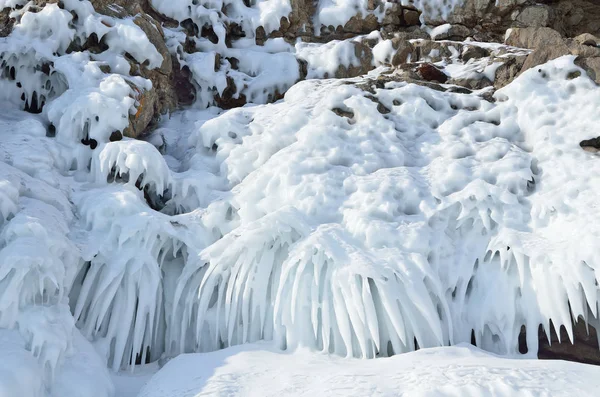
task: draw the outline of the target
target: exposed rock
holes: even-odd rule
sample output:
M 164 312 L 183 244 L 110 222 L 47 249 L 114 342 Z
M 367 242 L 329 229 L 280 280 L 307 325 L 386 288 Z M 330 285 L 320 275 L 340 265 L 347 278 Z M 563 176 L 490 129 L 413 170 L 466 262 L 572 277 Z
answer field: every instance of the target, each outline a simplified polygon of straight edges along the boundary
M 227 79 L 227 86 L 221 95 L 215 95 L 215 101 L 219 107 L 225 109 L 229 109 L 242 106 L 246 104 L 247 100 L 244 94 L 236 95 L 237 91 L 237 88 L 232 78 L 228 76 Z
M 385 12 L 382 22 L 383 26 L 389 25 L 396 26 L 400 26 L 403 22 L 403 10 L 402 6 L 398 3 L 392 3 L 389 7 Z
M 541 359 L 558 359 L 585 363 L 589 364 L 600 365 L 600 352 L 596 329 L 591 326 L 586 326 L 580 319 L 573 327 L 574 343 L 571 342 L 565 328 L 561 326 L 560 333 L 560 341 L 553 326 L 551 326 L 550 337 L 550 342 L 548 341 L 547 332 L 544 332 L 541 326 L 538 332 L 539 345 L 538 356 Z
M 484 20 L 489 8 L 493 6 L 495 0 L 464 0 L 463 4 L 456 7 L 451 14 L 447 17 L 445 22 L 441 20 L 426 18 L 426 22 L 431 23 L 435 25 L 439 25 L 446 22 L 453 24 L 459 24 L 471 27 L 477 25 L 480 21 Z
M 464 0 L 461 6 L 456 7 L 446 20 L 427 18 L 426 22 L 431 25 L 437 26 L 445 23 L 460 24 L 477 31 L 479 35 L 493 39 L 504 32 L 509 27 L 550 27 L 568 37 L 573 37 L 583 33 L 600 34 L 600 2 L 593 0 L 549 0 L 536 2 L 529 0 Z
M 551 9 L 546 5 L 540 4 L 535 5 L 526 7 L 520 12 L 516 18 L 516 21 L 521 25 L 528 27 L 545 27 L 550 25 L 551 21 Z
M 15 22 L 14 18 L 10 18 L 9 14 L 11 9 L 10 8 L 6 8 L 2 10 L 0 10 L 0 37 L 5 37 L 9 35 L 12 30 L 13 26 Z
M 471 90 L 478 90 L 483 88 L 492 86 L 494 84 L 486 77 L 482 77 L 480 78 L 471 78 L 451 79 L 447 81 L 448 84 L 452 84 L 467 88 Z
M 335 73 L 335 78 L 346 78 L 359 76 L 367 73 L 374 68 L 373 59 L 373 55 L 371 49 L 366 45 L 362 43 L 353 41 L 351 42 L 354 47 L 354 51 L 356 58 L 360 61 L 360 65 L 352 65 L 345 66 L 340 64 L 338 68 Z
M 421 27 L 415 26 L 401 30 L 403 31 L 399 31 L 386 32 L 384 27 L 383 33 L 383 37 L 388 39 L 415 40 L 420 39 L 429 40 L 430 38 L 429 34 L 424 30 Z
M 448 29 L 436 35 L 433 39 L 438 40 L 452 40 L 461 41 L 468 37 L 471 33 L 470 29 L 462 25 L 454 24 L 456 25 L 451 25 Z
M 369 14 L 364 18 L 361 16 L 353 16 L 343 27 L 343 33 L 366 34 L 378 29 L 379 27 L 379 23 L 377 18 L 374 14 Z
M 490 56 L 490 52 L 488 49 L 473 45 L 471 46 L 465 46 L 461 54 L 461 58 L 463 62 L 467 62 L 471 59 L 478 59 Z
M 578 44 L 575 40 L 567 39 L 566 43 L 571 54 L 584 57 L 596 57 L 600 56 L 600 47 Z
M 421 40 L 412 44 L 415 49 L 415 55 L 413 60 L 423 61 L 436 62 L 446 58 L 450 58 L 454 54 L 460 54 L 463 49 L 463 44 L 455 42 L 442 42 L 430 40 Z
M 551 60 L 561 57 L 561 56 L 570 54 L 569 48 L 564 45 L 560 45 L 548 47 L 542 47 L 537 49 L 530 54 L 528 56 L 521 70 L 521 72 L 525 71 L 531 68 L 545 63 Z
M 178 104 L 183 105 L 191 105 L 196 97 L 196 90 L 191 81 L 192 79 L 190 70 L 187 66 L 181 67 L 175 56 L 172 55 L 173 71 L 170 77 L 170 83 L 175 94 L 176 95 Z
M 600 84 L 600 57 L 590 57 L 586 58 L 580 57 L 575 60 L 575 63 L 587 72 L 588 76 L 598 84 Z
M 172 64 L 171 57 L 164 40 L 164 33 L 160 24 L 151 17 L 146 14 L 138 14 L 133 21 L 146 35 L 149 40 L 154 46 L 163 58 L 163 61 L 160 67 L 157 71 L 165 75 L 171 73 L 172 69 Z
M 392 41 L 393 48 L 396 50 L 391 62 L 393 66 L 397 66 L 404 63 L 410 61 L 414 54 L 415 50 L 413 46 L 409 41 L 398 38 L 394 38 Z
M 418 11 L 410 9 L 404 9 L 403 12 L 403 17 L 404 21 L 407 26 L 416 26 L 421 24 L 420 19 L 420 14 Z
M 439 83 L 444 83 L 448 80 L 448 76 L 442 71 L 432 64 L 430 63 L 424 63 L 419 65 L 417 69 L 419 76 L 423 79 L 427 81 L 435 81 Z
M 496 8 L 497 8 L 496 13 L 501 16 L 506 16 L 518 6 L 519 6 L 527 2 L 527 0 L 497 0 L 495 4 Z
M 573 41 L 578 44 L 581 45 L 597 47 L 600 45 L 600 39 L 593 35 L 588 33 L 584 33 L 582 34 L 577 36 L 573 38 Z
M 148 79 L 152 82 L 152 88 L 149 90 L 142 90 L 136 87 L 137 97 L 137 111 L 130 119 L 130 126 L 124 131 L 127 136 L 134 137 L 138 137 L 145 133 L 148 126 L 160 115 L 171 111 L 176 108 L 178 101 L 178 97 L 173 87 L 171 75 L 173 71 L 173 66 L 172 59 L 164 41 L 164 34 L 160 25 L 156 21 L 146 14 L 139 14 L 133 19 L 134 23 L 142 29 L 150 41 L 155 47 L 162 57 L 163 61 L 160 67 L 156 69 L 149 69 L 142 65 L 137 65 L 132 62 L 132 74 L 137 74 Z
M 573 37 L 585 33 L 597 34 L 600 33 L 600 4 L 594 0 L 561 0 L 560 2 L 547 4 L 554 9 L 557 17 L 554 27 L 562 32 L 568 37 Z
M 503 62 L 496 71 L 494 81 L 494 87 L 497 89 L 504 87 L 517 77 L 520 72 L 527 57 L 527 55 L 512 56 L 514 57 L 505 58 L 493 59 L 493 61 L 499 61 Z
M 505 40 L 505 44 L 516 47 L 532 49 L 543 48 L 553 46 L 566 46 L 560 33 L 550 28 L 544 27 L 537 28 L 517 28 L 509 29 L 506 33 Z

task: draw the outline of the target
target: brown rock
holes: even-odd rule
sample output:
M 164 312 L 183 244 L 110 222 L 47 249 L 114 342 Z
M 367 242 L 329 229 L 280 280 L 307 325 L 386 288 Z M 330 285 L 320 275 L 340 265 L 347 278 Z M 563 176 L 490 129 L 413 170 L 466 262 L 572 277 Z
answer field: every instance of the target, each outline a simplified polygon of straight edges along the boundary
M 570 53 L 569 49 L 563 43 L 563 45 L 552 47 L 543 47 L 536 49 L 533 53 L 529 54 L 522 68 L 521 72 L 525 71 L 531 68 L 545 63 L 549 61 Z
M 356 77 L 367 73 L 374 68 L 373 61 L 373 57 L 371 49 L 366 45 L 361 42 L 351 42 L 354 47 L 354 51 L 355 55 L 360 61 L 360 65 L 348 65 L 350 66 L 339 65 L 339 66 L 335 73 L 335 78 L 347 78 Z
M 549 4 L 554 10 L 556 16 L 555 21 L 556 28 L 564 33 L 569 37 L 573 37 L 583 33 L 600 34 L 600 4 L 595 0 L 561 0 L 560 2 Z
M 478 59 L 490 56 L 490 52 L 488 49 L 473 45 L 468 45 L 470 46 L 465 46 L 461 54 L 461 58 L 463 62 L 467 62 L 471 59 Z
M 466 88 L 470 90 L 476 90 L 491 86 L 494 84 L 486 77 L 480 76 L 482 78 L 472 78 L 452 79 L 448 80 L 447 83 L 457 85 Z
M 579 66 L 586 71 L 589 77 L 593 80 L 598 84 L 600 84 L 600 57 L 591 57 L 587 58 L 579 57 L 575 60 L 575 64 Z
M 409 9 L 404 9 L 403 12 L 403 19 L 406 25 L 409 26 L 417 26 L 421 24 L 420 19 L 420 14 L 418 11 Z
M 581 45 L 597 47 L 600 45 L 600 39 L 599 39 L 595 36 L 589 33 L 584 33 L 575 37 L 574 37 L 573 41 L 578 44 Z
M 471 30 L 466 27 L 462 25 L 454 24 L 456 25 L 451 25 L 449 29 L 433 37 L 433 39 L 438 40 L 451 40 L 462 41 L 471 34 Z
M 414 55 L 414 48 L 408 40 L 404 40 L 399 38 L 393 38 L 392 41 L 392 45 L 395 50 L 395 54 L 392 58 L 391 62 L 393 66 L 397 66 L 404 63 L 408 62 Z
M 527 27 L 545 27 L 550 25 L 552 12 L 550 8 L 546 5 L 539 4 L 534 6 L 525 7 L 518 15 L 516 19 L 519 25 Z
M 511 82 L 517 77 L 520 72 L 527 57 L 527 55 L 522 55 L 506 58 L 497 58 L 492 61 L 498 61 L 503 62 L 496 71 L 494 81 L 494 86 L 497 90 L 505 86 Z
M 417 69 L 418 75 L 423 79 L 427 81 L 435 81 L 439 83 L 444 83 L 448 80 L 448 76 L 442 71 L 430 63 L 424 63 L 419 65 Z
M 214 97 L 215 101 L 219 107 L 225 109 L 229 109 L 242 106 L 246 104 L 247 100 L 245 95 L 240 93 L 237 97 L 235 97 L 237 90 L 237 88 L 232 78 L 228 76 L 227 79 L 227 86 L 221 95 L 217 94 Z
M 538 332 L 539 345 L 538 354 L 538 358 L 542 359 L 565 360 L 597 365 L 600 365 L 600 351 L 598 342 L 596 329 L 591 326 L 586 327 L 583 321 L 579 320 L 573 327 L 574 344 L 571 342 L 565 328 L 561 326 L 560 333 L 560 343 L 557 333 L 551 325 L 550 338 L 547 337 L 547 332 L 540 326 Z
M 134 88 L 136 99 L 138 103 L 136 113 L 130 117 L 130 124 L 124 135 L 136 138 L 146 133 L 148 126 L 162 114 L 172 111 L 176 108 L 178 101 L 178 97 L 172 84 L 173 64 L 172 58 L 168 50 L 164 41 L 162 27 L 152 18 L 146 14 L 138 14 L 134 19 L 134 23 L 142 29 L 149 40 L 163 57 L 163 61 L 160 67 L 156 69 L 149 69 L 142 65 L 137 65 L 132 59 L 130 62 L 132 67 L 131 71 L 132 75 L 137 74 L 152 81 L 152 87 L 149 91 L 138 87 Z
M 362 34 L 366 34 L 378 29 L 379 27 L 379 23 L 377 18 L 374 14 L 370 14 L 363 18 L 361 15 L 352 16 L 349 21 L 345 24 L 343 28 L 343 32 L 347 33 Z
M 494 4 L 496 0 L 466 0 L 459 6 L 455 7 L 451 14 L 447 17 L 445 22 L 441 17 L 439 18 L 427 18 L 426 22 L 436 25 L 440 25 L 444 23 L 459 24 L 471 27 L 477 25 L 480 21 L 484 20 L 488 11 Z
M 444 42 L 429 40 L 422 40 L 413 43 L 414 51 L 415 55 L 413 61 L 420 61 L 437 62 L 452 56 L 453 52 L 452 48 L 460 53 L 463 48 L 463 43 Z
M 173 71 L 170 77 L 170 84 L 176 96 L 178 105 L 191 105 L 195 99 L 196 95 L 196 90 L 192 82 L 192 77 L 189 68 L 186 66 L 182 68 L 175 57 L 172 57 L 173 67 Z
M 11 9 L 10 8 L 6 8 L 2 10 L 0 10 L 0 37 L 7 37 L 12 31 L 13 25 L 14 27 L 15 20 L 14 18 L 10 18 L 9 13 L 10 15 Z
M 146 35 L 149 40 L 154 46 L 163 58 L 163 61 L 158 71 L 164 74 L 169 74 L 172 70 L 172 64 L 171 57 L 164 40 L 164 33 L 162 28 L 159 23 L 147 14 L 138 14 L 133 21 Z
M 571 54 L 584 57 L 600 57 L 600 47 L 587 45 L 583 45 L 579 44 L 574 40 L 570 39 L 566 41 L 568 47 Z
M 386 11 L 382 23 L 384 25 L 392 25 L 394 28 L 403 24 L 403 10 L 401 5 L 397 3 L 393 3 Z
M 514 28 L 507 31 L 505 38 L 505 44 L 517 47 L 524 48 L 533 49 L 556 46 L 566 46 L 560 33 L 550 28 L 544 27 L 539 28 Z

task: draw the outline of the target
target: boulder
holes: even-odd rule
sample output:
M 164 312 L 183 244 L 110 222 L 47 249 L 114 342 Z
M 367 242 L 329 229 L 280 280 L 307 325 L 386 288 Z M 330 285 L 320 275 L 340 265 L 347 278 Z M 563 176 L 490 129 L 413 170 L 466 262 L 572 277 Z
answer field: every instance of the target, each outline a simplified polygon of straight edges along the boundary
M 410 9 L 404 9 L 403 12 L 403 19 L 406 25 L 409 26 L 417 26 L 421 24 L 420 18 L 420 14 L 418 11 Z
M 598 84 L 600 84 L 600 57 L 590 57 L 586 58 L 582 57 L 578 57 L 575 61 L 575 65 L 576 64 L 586 71 L 589 77 L 593 80 Z
M 549 61 L 571 53 L 568 47 L 564 44 L 551 47 L 541 47 L 535 50 L 530 54 L 528 55 L 526 60 L 522 67 L 521 72 L 525 71 L 531 68 L 545 63 Z
M 12 31 L 15 21 L 15 19 L 10 17 L 9 15 L 11 10 L 10 8 L 6 8 L 2 10 L 0 10 L 0 37 L 5 37 L 9 35 Z
M 530 49 L 545 48 L 555 46 L 563 46 L 566 48 L 563 38 L 560 33 L 550 28 L 544 27 L 532 27 L 528 28 L 513 28 L 506 31 L 504 43 L 511 46 Z
M 152 84 L 151 90 L 136 89 L 137 112 L 130 117 L 130 126 L 123 132 L 127 136 L 136 138 L 144 134 L 150 124 L 163 114 L 173 111 L 178 103 L 178 96 L 175 91 L 172 83 L 173 79 L 173 61 L 164 41 L 164 34 L 161 25 L 147 14 L 140 13 L 132 20 L 142 30 L 163 58 L 161 66 L 155 69 L 149 69 L 144 65 L 139 65 L 130 59 L 131 75 L 138 75 L 150 80 Z
M 573 41 L 578 44 L 581 45 L 597 47 L 600 45 L 600 39 L 599 39 L 595 36 L 589 33 L 584 33 L 582 34 L 577 36 L 573 38 Z
M 412 43 L 415 49 L 413 59 L 415 61 L 420 61 L 437 62 L 450 57 L 455 53 L 461 53 L 463 49 L 463 44 L 454 42 L 442 42 L 430 40 L 420 40 L 420 41 Z
M 486 77 L 479 78 L 470 78 L 450 79 L 446 83 L 460 86 L 466 88 L 470 90 L 477 90 L 492 86 L 494 84 Z
M 551 326 L 550 339 L 540 325 L 538 332 L 539 346 L 538 354 L 538 358 L 542 359 L 565 360 L 578 362 L 596 365 L 600 365 L 600 352 L 596 329 L 591 326 L 587 326 L 580 319 L 573 327 L 573 344 L 570 340 L 565 328 L 561 326 L 559 338 L 553 326 Z
M 450 40 L 461 41 L 468 37 L 471 33 L 470 29 L 462 25 L 455 24 L 449 26 L 451 27 L 444 29 L 440 32 L 431 37 L 432 39 L 439 40 Z
M 507 85 L 517 77 L 521 71 L 525 62 L 527 55 L 519 55 L 506 58 L 492 59 L 492 62 L 498 61 L 503 63 L 498 67 L 495 73 L 494 84 L 495 89 L 499 89 Z
M 391 62 L 393 66 L 397 66 L 401 64 L 405 63 L 411 60 L 414 56 L 415 50 L 412 44 L 407 40 L 399 38 L 393 38 L 392 41 L 392 45 L 395 51 L 394 55 Z
M 334 76 L 336 78 L 347 78 L 356 77 L 367 73 L 374 68 L 373 59 L 373 55 L 370 47 L 362 43 L 353 41 L 351 42 L 354 47 L 354 51 L 356 58 L 360 60 L 360 65 L 347 65 L 349 66 L 339 65 Z
M 549 26 L 551 22 L 552 11 L 549 6 L 541 4 L 526 7 L 520 11 L 516 19 L 519 25 L 532 28 Z
M 430 63 L 421 63 L 417 68 L 417 72 L 420 77 L 424 80 L 429 81 L 434 81 L 440 83 L 444 83 L 448 80 L 448 76 L 442 71 L 432 64 Z
M 483 20 L 484 20 L 489 9 L 494 6 L 495 0 L 464 0 L 462 4 L 456 7 L 446 19 L 446 21 L 442 20 L 440 15 L 433 18 L 426 16 L 426 22 L 435 25 L 440 25 L 444 23 L 459 24 L 464 25 L 469 27 L 473 27 Z
M 462 61 L 466 63 L 471 59 L 478 59 L 490 56 L 490 51 L 487 49 L 479 46 L 473 45 L 464 46 L 461 56 Z

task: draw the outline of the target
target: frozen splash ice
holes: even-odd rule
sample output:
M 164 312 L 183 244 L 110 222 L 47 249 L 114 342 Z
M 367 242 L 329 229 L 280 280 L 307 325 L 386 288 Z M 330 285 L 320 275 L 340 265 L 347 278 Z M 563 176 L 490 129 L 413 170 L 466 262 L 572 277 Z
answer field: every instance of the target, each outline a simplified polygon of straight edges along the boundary
M 28 349 L 39 358 L 34 362 L 23 357 L 23 367 L 44 381 L 30 386 L 34 397 L 41 387 L 65 397 L 64 371 L 86 374 L 75 363 L 92 356 L 98 395 L 111 395 L 103 364 L 117 370 L 182 352 L 207 351 L 266 338 L 283 348 L 307 347 L 341 355 L 370 358 L 476 339 L 479 346 L 497 353 L 516 356 L 519 331 L 526 325 L 530 356 L 536 353 L 538 325 L 570 328 L 573 317 L 598 325 L 597 262 L 593 243 L 600 232 L 595 221 L 597 159 L 579 148 L 579 141 L 596 136 L 593 106 L 600 94 L 588 77 L 567 78 L 570 71 L 580 71 L 567 56 L 530 71 L 496 94 L 496 104 L 476 96 L 440 92 L 400 82 L 374 87 L 368 76 L 349 81 L 305 81 L 287 89 L 299 78 L 294 50 L 311 59 L 310 77 L 320 77 L 340 63 L 355 63 L 344 42 L 330 43 L 323 57 L 311 47 L 271 41 L 261 50 L 254 46 L 227 49 L 246 73 L 239 93 L 256 102 L 268 102 L 272 87 L 286 93 L 284 100 L 270 105 L 251 105 L 229 111 L 192 109 L 175 114 L 148 142 L 127 139 L 109 143 L 110 132 L 123 129 L 135 105 L 130 86 L 147 87 L 148 81 L 124 74 L 106 74 L 100 67 L 104 61 L 118 65 L 140 33 L 126 20 L 103 24 L 88 2 L 64 1 L 65 6 L 86 16 L 88 24 L 74 26 L 62 9 L 50 4 L 0 44 L 3 55 L 19 47 L 19 57 L 4 57 L 9 75 L 32 77 L 22 93 L 48 101 L 38 116 L 22 113 L 8 103 L 0 122 L 0 330 L 23 342 L 17 355 Z M 199 86 L 223 90 L 226 76 L 204 66 L 216 63 L 216 46 L 185 57 Z M 85 53 L 63 54 L 66 41 L 92 33 L 115 36 L 102 60 Z M 141 41 L 138 59 L 158 66 L 157 54 Z M 46 18 L 57 18 L 56 35 L 45 36 Z M 95 150 L 80 143 L 83 138 L 98 140 Z M 196 105 L 210 105 L 213 97 L 201 97 Z M 382 60 L 390 48 L 381 47 Z

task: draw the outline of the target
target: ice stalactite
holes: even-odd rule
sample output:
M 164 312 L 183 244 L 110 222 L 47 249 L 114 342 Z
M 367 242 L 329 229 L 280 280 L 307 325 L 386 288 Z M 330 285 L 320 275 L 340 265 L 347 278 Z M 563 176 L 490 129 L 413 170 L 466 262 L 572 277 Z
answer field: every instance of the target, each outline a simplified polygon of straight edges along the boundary
M 193 54 L 178 54 L 202 91 L 195 106 L 164 122 L 162 145 L 110 135 L 124 131 L 137 107 L 134 91 L 151 88 L 149 80 L 130 74 L 128 58 L 156 69 L 164 59 L 132 21 L 101 17 L 87 1 L 64 0 L 61 5 L 49 4 L 36 13 L 18 10 L 15 33 L 0 40 L 2 75 L 26 101 L 31 112 L 35 91 L 40 114 L 1 122 L 0 135 L 0 326 L 21 331 L 25 347 L 37 355 L 48 385 L 85 347 L 77 347 L 80 329 L 114 371 L 185 352 L 210 350 L 267 339 L 288 350 L 302 346 L 339 355 L 370 358 L 474 339 L 483 349 L 515 356 L 523 325 L 531 355 L 535 354 L 537 326 L 564 328 L 572 338 L 571 322 L 582 317 L 588 324 L 598 324 L 598 264 L 593 246 L 600 232 L 594 218 L 600 167 L 577 143 L 593 136 L 593 118 L 582 114 L 569 129 L 565 120 L 580 107 L 591 113 L 600 93 L 588 77 L 566 78 L 569 71 L 579 71 L 567 57 L 524 74 L 488 101 L 478 96 L 438 91 L 396 80 L 384 74 L 341 81 L 303 81 L 288 89 L 300 76 L 292 46 L 274 40 L 261 48 L 243 41 L 227 47 L 224 18 L 254 32 L 259 25 L 273 31 L 290 8 L 284 0 L 268 12 L 261 0 L 248 6 L 239 2 L 209 3 L 152 1 L 159 10 L 179 20 L 193 19 L 200 29 L 211 24 L 217 42 L 197 37 Z M 204 109 L 230 86 L 234 78 L 236 94 L 254 102 L 268 102 L 286 92 L 282 101 L 230 110 Z M 316 59 L 309 77 L 320 77 L 340 66 L 326 60 L 320 68 L 318 52 L 306 46 L 306 55 Z M 321 3 L 321 23 L 358 2 Z M 94 34 L 103 52 L 67 51 L 71 43 L 82 45 Z M 349 41 L 331 54 L 350 60 Z
M 156 359 L 164 352 L 161 337 L 165 332 L 163 301 L 164 295 L 162 281 L 164 272 L 171 271 L 163 266 L 167 257 L 195 255 L 194 247 L 202 246 L 204 229 L 199 225 L 185 225 L 186 219 L 190 219 L 190 215 L 183 215 L 180 221 L 165 215 L 153 214 L 144 201 L 141 192 L 133 186 L 125 189 L 117 185 L 112 188 L 105 188 L 101 194 L 93 190 L 79 197 L 81 214 L 89 233 L 86 252 L 82 256 L 90 262 L 82 271 L 77 281 L 82 285 L 71 297 L 74 301 L 74 315 L 85 336 L 97 341 L 97 345 L 113 369 L 134 365 L 138 361 L 144 362 L 151 357 Z
M 369 253 L 359 248 L 360 244 L 338 225 L 320 225 L 309 237 L 295 245 L 283 263 L 274 303 L 275 339 L 283 347 L 307 346 L 328 352 L 353 357 L 372 358 L 378 356 L 385 356 L 411 351 L 419 347 L 441 346 L 451 342 L 452 326 L 449 320 L 449 312 L 443 297 L 441 286 L 432 270 L 421 255 L 404 254 L 394 249 L 382 249 Z
M 273 311 L 282 263 L 289 253 L 290 247 L 309 232 L 309 227 L 298 212 L 288 207 L 231 232 L 195 257 L 189 258 L 179 279 L 175 292 L 173 315 L 167 338 L 168 352 L 174 354 L 192 351 L 208 351 L 241 343 L 273 338 Z

